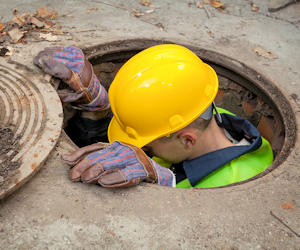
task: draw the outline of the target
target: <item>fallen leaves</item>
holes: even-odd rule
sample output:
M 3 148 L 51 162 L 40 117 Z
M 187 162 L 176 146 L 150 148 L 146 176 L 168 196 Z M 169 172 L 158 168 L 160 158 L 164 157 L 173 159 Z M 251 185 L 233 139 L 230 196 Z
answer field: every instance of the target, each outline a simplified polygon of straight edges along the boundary
M 256 12 L 260 11 L 259 10 L 259 7 L 255 6 L 257 5 L 252 2 L 250 2 L 251 7 L 251 11 Z
M 6 25 L 5 27 L 1 22 L 0 25 L 0 32 L 1 32 L 5 29 Z
M 12 20 L 11 22 L 14 23 L 19 24 L 17 25 L 22 26 L 25 25 L 28 21 L 29 23 L 30 16 L 29 14 L 25 13 L 19 16 L 15 16 Z
M 205 8 L 204 3 L 205 5 L 209 5 L 221 12 L 226 9 L 226 7 L 221 1 L 215 0 L 206 0 L 200 1 L 202 0 L 198 0 L 193 2 L 188 2 L 189 7 L 193 6 L 195 4 L 196 7 L 199 8 L 203 9 L 204 8 L 207 12 L 206 6 Z
M 209 31 L 207 31 L 208 35 L 213 38 L 215 38 L 215 36 L 213 32 Z
M 113 237 L 117 235 L 111 230 L 108 230 L 108 232 L 112 237 L 113 235 Z
M 51 42 L 56 41 L 58 40 L 57 36 L 53 35 L 49 33 L 46 34 L 42 33 L 38 35 L 40 36 L 39 37 L 43 39 Z
M 264 48 L 257 46 L 259 47 L 256 47 L 253 49 L 256 53 L 258 55 L 264 57 L 268 59 L 273 59 L 271 60 L 278 58 L 273 52 L 265 50 Z
M 17 28 L 15 28 L 7 32 L 9 36 L 12 40 L 14 43 L 18 43 L 23 37 L 24 36 L 24 32 L 21 31 Z
M 43 32 L 53 32 L 60 28 L 59 26 L 55 24 L 52 20 L 56 18 L 59 13 L 55 10 L 48 9 L 42 6 L 37 12 L 33 13 L 23 13 L 18 16 L 18 10 L 16 9 L 13 11 L 14 17 L 9 21 L 5 23 L 0 23 L 0 44 L 5 42 L 12 43 L 20 43 L 25 44 L 27 43 L 26 38 L 30 32 L 34 31 Z M 52 41 L 56 41 L 57 38 L 51 36 L 39 36 L 44 40 Z M 59 31 L 56 33 L 59 34 Z
M 57 16 L 58 12 L 54 10 L 48 10 L 48 9 L 44 7 L 40 7 L 40 8 L 37 13 L 38 16 L 42 18 L 46 18 L 55 19 Z
M 41 28 L 45 26 L 45 23 L 41 21 L 35 17 L 31 17 L 31 23 L 35 25 L 36 27 Z
M 151 1 L 147 0 L 140 0 L 140 2 L 139 3 L 144 6 L 150 7 L 152 5 Z
M 161 30 L 165 30 L 165 28 L 162 23 L 156 23 L 155 26 L 159 28 Z
M 96 7 L 91 7 L 87 9 L 88 13 L 90 13 L 92 11 L 98 11 L 98 8 Z
M 148 9 L 150 10 L 146 10 L 145 13 L 149 14 L 154 12 L 154 9 Z
M 210 3 L 209 4 L 213 7 L 217 9 L 219 8 L 223 8 L 224 6 L 225 5 L 221 2 L 216 0 L 210 0 Z
M 153 3 L 149 0 L 140 0 L 139 3 L 140 5 L 145 6 L 151 8 L 151 9 L 146 10 L 143 12 L 134 8 L 131 9 L 131 12 L 134 16 L 139 17 L 144 15 L 145 14 L 149 14 L 154 12 L 155 8 L 152 4 Z
M 134 8 L 133 9 L 132 7 L 131 12 L 135 17 L 139 17 L 144 15 L 144 13 L 143 13 L 138 10 Z
M 203 8 L 203 3 L 199 0 L 197 0 L 196 5 L 197 8 Z
M 210 5 L 215 8 L 218 9 L 225 9 L 225 5 L 221 2 L 217 0 L 203 0 L 204 4 Z M 203 6 L 202 2 L 198 1 L 197 0 L 196 5 L 198 8 L 202 8 L 197 6 Z
M 289 203 L 282 203 L 281 206 L 283 209 L 288 210 L 292 209 L 293 208 L 293 204 Z

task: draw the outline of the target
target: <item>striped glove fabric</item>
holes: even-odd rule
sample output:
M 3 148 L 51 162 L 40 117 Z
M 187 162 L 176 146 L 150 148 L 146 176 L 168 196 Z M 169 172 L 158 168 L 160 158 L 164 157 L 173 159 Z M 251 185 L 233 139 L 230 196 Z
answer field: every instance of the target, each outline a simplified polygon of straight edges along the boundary
M 85 57 L 81 49 L 74 46 L 69 46 L 67 47 L 52 47 L 46 48 L 37 55 L 34 59 L 34 64 L 41 68 L 47 73 L 59 78 L 68 84 L 72 90 L 65 89 L 63 90 L 57 90 L 62 102 L 70 102 L 74 105 L 86 111 L 94 111 L 103 110 L 109 108 L 108 96 L 106 90 L 100 83 L 93 71 L 92 65 L 89 62 Z
M 161 166 L 147 156 L 142 149 L 136 147 L 134 146 L 116 141 L 111 144 L 97 143 L 79 149 L 71 154 L 62 156 L 63 161 L 69 165 L 74 166 L 70 171 L 69 175 L 71 180 L 76 181 L 81 181 L 85 183 L 97 183 L 104 187 L 129 187 L 137 185 L 142 181 L 153 183 L 157 183 L 161 185 L 175 187 L 175 175 L 168 169 Z

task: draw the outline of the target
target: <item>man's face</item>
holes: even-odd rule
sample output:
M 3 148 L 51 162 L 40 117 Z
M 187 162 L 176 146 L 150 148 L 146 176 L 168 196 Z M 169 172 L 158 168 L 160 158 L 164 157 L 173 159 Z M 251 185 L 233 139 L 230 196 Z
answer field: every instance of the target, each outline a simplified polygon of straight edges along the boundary
M 176 163 L 184 161 L 187 157 L 187 152 L 182 144 L 176 135 L 174 135 L 174 136 L 168 139 L 157 139 L 148 144 L 142 148 L 150 157 L 155 156 L 156 156 L 162 159 L 171 163 Z

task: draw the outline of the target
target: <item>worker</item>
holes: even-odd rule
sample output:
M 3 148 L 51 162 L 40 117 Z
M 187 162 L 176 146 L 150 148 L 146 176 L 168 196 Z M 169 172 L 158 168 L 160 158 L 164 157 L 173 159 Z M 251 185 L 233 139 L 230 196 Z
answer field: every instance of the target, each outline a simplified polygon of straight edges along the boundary
M 260 173 L 270 166 L 273 160 L 273 153 L 270 145 L 249 121 L 235 116 L 228 111 L 216 108 L 214 102 L 218 89 L 218 79 L 215 71 L 192 52 L 183 46 L 172 44 L 152 46 L 135 55 L 122 66 L 112 83 L 108 94 L 95 75 L 92 67 L 79 48 L 72 46 L 61 48 L 47 48 L 35 57 L 34 63 L 48 73 L 63 80 L 71 89 L 60 90 L 59 94 L 63 102 L 69 102 L 77 109 L 81 109 L 82 119 L 98 121 L 104 120 L 111 109 L 113 115 L 108 128 L 109 143 L 98 142 L 62 156 L 62 160 L 73 167 L 69 174 L 71 180 L 87 183 L 97 183 L 104 187 L 128 187 L 136 185 L 143 181 L 181 188 L 200 187 L 218 187 L 246 180 Z

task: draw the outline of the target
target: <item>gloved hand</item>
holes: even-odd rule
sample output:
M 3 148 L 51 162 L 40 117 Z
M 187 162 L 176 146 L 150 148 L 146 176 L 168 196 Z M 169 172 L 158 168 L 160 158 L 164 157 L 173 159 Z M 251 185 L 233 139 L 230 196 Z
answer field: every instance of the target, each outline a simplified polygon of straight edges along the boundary
M 34 64 L 41 68 L 47 73 L 59 78 L 68 84 L 72 91 L 66 89 L 57 91 L 63 103 L 64 102 L 71 102 L 84 110 L 90 111 L 94 111 L 106 109 L 109 107 L 108 95 L 104 87 L 100 83 L 93 71 L 92 65 L 89 62 L 85 57 L 81 49 L 74 46 L 70 46 L 66 47 L 52 47 L 46 48 L 37 55 L 34 59 Z
M 129 187 L 137 185 L 142 181 L 157 183 L 161 185 L 175 187 L 175 177 L 171 170 L 161 166 L 151 159 L 147 157 L 143 150 L 132 145 L 116 141 L 112 144 L 98 143 L 84 147 L 77 150 L 71 154 L 62 156 L 62 160 L 66 163 L 74 167 L 70 170 L 69 175 L 70 179 L 74 181 L 81 181 L 85 183 L 97 183 L 104 187 Z

